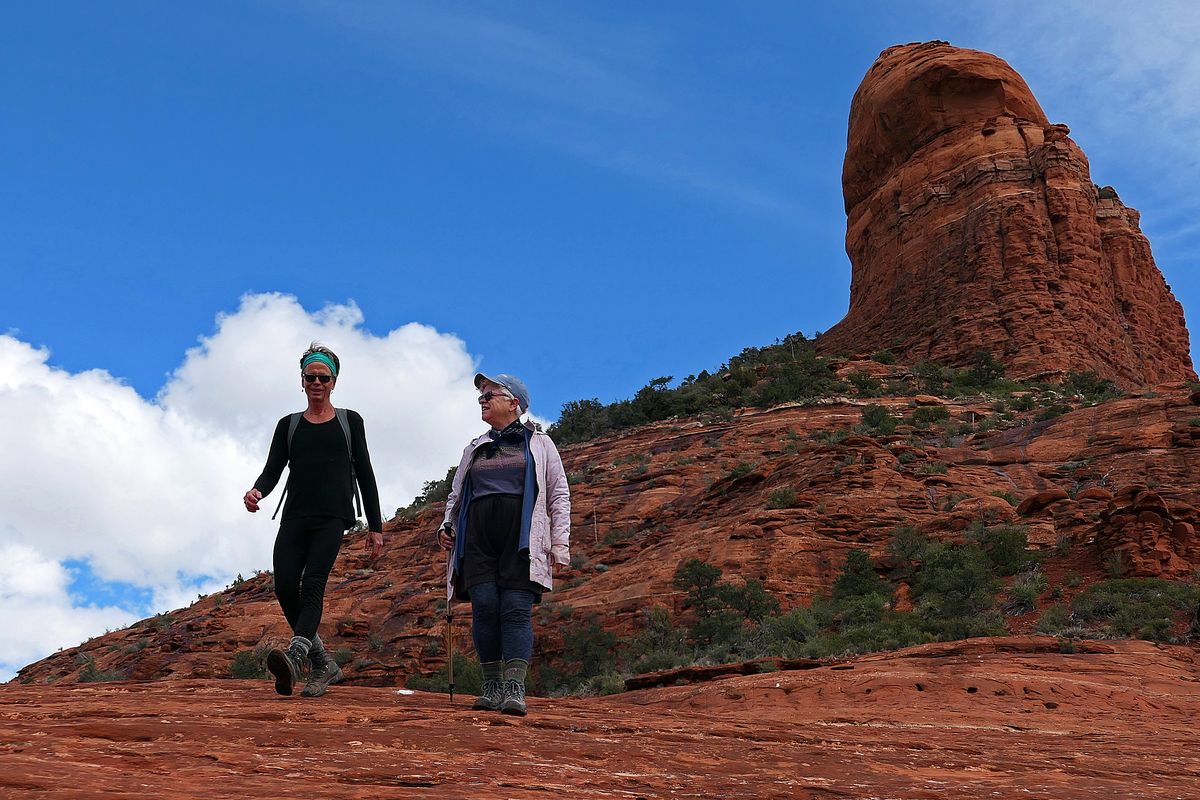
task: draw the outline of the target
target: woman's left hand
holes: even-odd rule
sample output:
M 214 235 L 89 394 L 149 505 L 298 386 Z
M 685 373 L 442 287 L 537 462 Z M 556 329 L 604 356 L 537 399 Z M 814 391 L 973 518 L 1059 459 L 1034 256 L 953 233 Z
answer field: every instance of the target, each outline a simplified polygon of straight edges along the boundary
M 376 559 L 381 556 L 383 549 L 383 536 L 381 532 L 375 531 L 368 532 L 368 543 L 370 547 L 370 554 L 372 559 Z

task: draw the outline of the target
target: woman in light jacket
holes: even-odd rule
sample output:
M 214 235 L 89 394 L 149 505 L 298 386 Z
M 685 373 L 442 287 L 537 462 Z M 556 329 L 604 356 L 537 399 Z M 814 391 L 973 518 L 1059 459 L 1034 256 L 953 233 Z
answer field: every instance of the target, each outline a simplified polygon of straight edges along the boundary
M 521 424 L 520 417 L 529 408 L 529 394 L 523 382 L 510 374 L 475 375 L 482 419 L 491 429 L 466 446 L 448 497 L 444 521 L 437 535 L 439 545 L 450 552 L 447 571 L 447 598 L 471 601 L 473 642 L 483 668 L 483 694 L 474 702 L 474 709 L 526 715 L 525 682 L 533 646 L 532 607 L 552 587 L 552 565 L 569 563 L 570 498 L 568 484 L 559 454 L 550 437 L 530 423 Z

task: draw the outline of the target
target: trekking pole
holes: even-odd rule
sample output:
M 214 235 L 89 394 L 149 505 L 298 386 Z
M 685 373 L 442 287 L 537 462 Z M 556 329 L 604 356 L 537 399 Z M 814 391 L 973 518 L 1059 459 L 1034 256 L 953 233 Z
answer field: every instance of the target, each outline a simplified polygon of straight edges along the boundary
M 453 705 L 455 684 L 454 677 L 453 625 L 453 612 L 451 607 L 448 602 L 447 609 L 447 624 L 446 629 L 447 651 L 447 668 L 450 704 Z

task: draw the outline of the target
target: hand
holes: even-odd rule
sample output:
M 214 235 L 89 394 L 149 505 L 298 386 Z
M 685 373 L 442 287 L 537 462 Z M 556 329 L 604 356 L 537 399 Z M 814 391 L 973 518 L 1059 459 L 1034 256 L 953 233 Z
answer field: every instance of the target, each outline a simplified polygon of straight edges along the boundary
M 450 550 L 454 548 L 455 538 L 452 530 L 448 525 L 444 525 L 437 531 L 437 542 L 439 546 L 446 550 Z
M 247 511 L 253 513 L 259 511 L 258 501 L 262 499 L 263 495 L 259 490 L 253 488 L 245 493 L 243 500 Z
M 370 531 L 368 534 L 368 542 L 370 549 L 370 558 L 377 559 L 381 556 L 384 542 L 382 533 L 378 531 Z

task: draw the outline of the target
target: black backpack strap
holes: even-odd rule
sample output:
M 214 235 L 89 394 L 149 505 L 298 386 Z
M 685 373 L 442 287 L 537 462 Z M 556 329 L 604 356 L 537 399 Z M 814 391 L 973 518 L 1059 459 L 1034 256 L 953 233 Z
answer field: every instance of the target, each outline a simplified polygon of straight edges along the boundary
M 348 417 L 348 410 L 340 408 L 335 408 L 335 415 L 341 427 L 345 437 L 350 464 L 352 483 L 354 491 L 356 516 L 362 516 L 362 502 L 355 471 L 350 427 Z
M 287 438 L 289 461 L 290 464 L 290 450 L 292 441 L 296 430 L 303 415 L 303 412 L 297 412 L 289 415 L 289 424 Z M 275 512 L 272 517 L 272 521 L 276 518 L 284 502 L 290 482 L 290 467 L 289 470 L 289 475 L 281 494 L 280 499 Z

